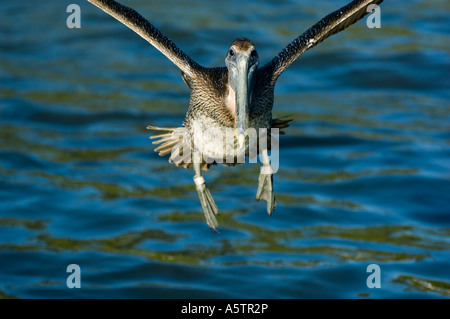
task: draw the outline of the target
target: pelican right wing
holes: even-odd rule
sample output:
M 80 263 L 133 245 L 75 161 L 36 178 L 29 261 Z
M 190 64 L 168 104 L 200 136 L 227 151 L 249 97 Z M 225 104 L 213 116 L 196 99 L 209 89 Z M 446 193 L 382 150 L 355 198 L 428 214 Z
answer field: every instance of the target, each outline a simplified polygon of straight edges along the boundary
M 355 0 L 336 11 L 328 15 L 321 20 L 293 41 L 286 47 L 266 65 L 264 67 L 270 68 L 272 73 L 272 83 L 274 83 L 282 72 L 288 67 L 303 53 L 321 42 L 331 36 L 342 31 L 362 18 L 368 13 L 367 10 L 368 6 L 372 4 L 379 4 L 384 0 Z
M 177 66 L 183 73 L 192 78 L 195 77 L 195 72 L 203 68 L 193 60 L 180 49 L 177 45 L 161 32 L 147 20 L 134 10 L 115 1 L 111 0 L 87 0 L 134 31 L 161 52 Z

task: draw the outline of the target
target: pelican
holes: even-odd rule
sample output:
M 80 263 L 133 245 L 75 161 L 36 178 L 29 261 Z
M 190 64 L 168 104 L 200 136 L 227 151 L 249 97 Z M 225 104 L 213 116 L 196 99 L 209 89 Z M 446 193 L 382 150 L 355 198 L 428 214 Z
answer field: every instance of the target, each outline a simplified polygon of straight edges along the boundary
M 134 10 L 112 0 L 87 0 L 134 31 L 163 54 L 181 70 L 181 77 L 190 89 L 190 102 L 182 127 L 167 128 L 148 126 L 148 129 L 164 132 L 151 137 L 155 139 L 154 144 L 160 144 L 155 150 L 162 156 L 172 153 L 168 161 L 186 168 L 193 167 L 195 174 L 193 178 L 207 224 L 216 231 L 218 224 L 216 217 L 219 211 L 202 175 L 202 170 L 208 169 L 212 164 L 221 163 L 227 158 L 226 164 L 235 165 L 239 155 L 249 156 L 249 129 L 282 129 L 289 126 L 289 119 L 277 119 L 272 117 L 272 110 L 274 99 L 274 86 L 281 73 L 287 68 L 303 53 L 332 35 L 342 31 L 362 18 L 371 10 L 370 5 L 379 5 L 383 0 L 355 0 L 326 16 L 294 40 L 278 53 L 272 60 L 261 66 L 254 44 L 247 38 L 238 38 L 232 42 L 225 57 L 225 67 L 205 67 L 197 63 L 151 23 Z M 270 143 L 260 143 L 256 153 L 263 159 L 258 182 L 256 199 L 266 201 L 268 215 L 272 213 L 276 204 L 273 188 L 273 171 L 269 157 Z M 219 134 L 196 134 L 206 131 L 211 132 L 211 128 L 232 130 L 233 134 L 225 140 L 225 146 L 231 146 L 224 149 L 224 138 Z M 257 139 L 269 139 L 270 132 Z M 216 152 L 218 148 L 223 150 L 222 154 Z

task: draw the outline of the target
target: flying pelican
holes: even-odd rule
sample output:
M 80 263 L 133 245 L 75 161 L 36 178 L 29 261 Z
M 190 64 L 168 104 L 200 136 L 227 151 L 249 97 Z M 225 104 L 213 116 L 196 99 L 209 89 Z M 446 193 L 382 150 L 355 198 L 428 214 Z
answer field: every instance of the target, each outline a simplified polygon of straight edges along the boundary
M 157 139 L 153 144 L 162 144 L 155 149 L 162 156 L 172 153 L 169 160 L 178 166 L 193 167 L 195 172 L 194 181 L 201 205 L 208 225 L 215 231 L 218 225 L 216 217 L 218 210 L 200 170 L 208 169 L 211 164 L 226 159 L 229 165 L 235 164 L 239 154 L 249 155 L 249 129 L 254 128 L 258 129 L 287 128 L 290 120 L 272 118 L 272 110 L 274 98 L 274 86 L 281 73 L 288 67 L 303 53 L 332 35 L 345 29 L 365 16 L 368 12 L 368 7 L 373 4 L 379 5 L 383 0 L 356 0 L 328 15 L 290 43 L 269 62 L 260 67 L 258 54 L 252 42 L 245 38 L 237 38 L 228 49 L 225 59 L 226 67 L 218 67 L 208 68 L 200 65 L 182 51 L 179 47 L 136 11 L 112 0 L 87 0 L 127 26 L 151 44 L 176 65 L 181 71 L 181 75 L 190 90 L 190 101 L 188 110 L 182 127 L 168 128 L 148 126 L 148 129 L 166 132 L 152 137 Z M 271 166 L 269 153 L 270 147 L 261 143 L 257 151 L 262 157 L 263 163 L 259 177 L 256 200 L 264 199 L 267 203 L 267 211 L 270 216 L 276 204 L 273 189 L 273 170 Z M 203 132 L 210 128 L 229 129 L 233 130 L 232 138 L 225 141 L 227 147 L 219 157 L 216 152 L 218 145 L 223 147 L 223 136 L 212 134 L 205 134 L 197 141 L 195 132 Z M 259 138 L 267 139 L 270 134 Z

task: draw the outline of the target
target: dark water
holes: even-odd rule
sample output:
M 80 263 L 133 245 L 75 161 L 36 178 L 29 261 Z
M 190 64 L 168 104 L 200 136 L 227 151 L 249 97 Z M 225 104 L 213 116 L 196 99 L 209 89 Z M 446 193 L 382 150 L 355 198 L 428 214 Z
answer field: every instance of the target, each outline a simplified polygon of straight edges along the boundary
M 368 29 L 364 20 L 306 53 L 282 75 L 276 87 L 275 116 L 291 115 L 294 120 L 286 135 L 281 137 L 280 168 L 274 179 L 278 205 L 271 218 L 265 213 L 265 203 L 255 201 L 259 165 L 250 164 L 233 168 L 215 167 L 204 175 L 220 210 L 220 233 L 214 233 L 205 223 L 192 179 L 193 171 L 175 167 L 153 152 L 146 125 L 180 126 L 188 105 L 188 90 L 174 65 L 130 30 L 85 1 L 46 1 L 37 3 L 19 0 L 3 3 L 0 14 L 0 297 L 38 298 L 107 297 L 148 298 L 299 298 L 311 297 L 340 298 L 448 298 L 450 294 L 450 132 L 449 73 L 450 33 L 448 1 L 409 1 L 407 7 L 399 1 L 384 1 L 381 13 L 382 29 Z M 312 5 L 310 1 L 224 1 L 125 1 L 148 18 L 200 64 L 221 67 L 228 45 L 238 36 L 248 37 L 255 43 L 263 63 L 319 19 L 346 2 L 325 0 Z M 80 4 L 82 29 L 66 28 L 66 8 L 71 2 Z M 81 266 L 81 289 L 68 289 L 66 284 L 68 264 Z M 374 263 L 381 267 L 381 289 L 366 286 L 367 266 Z

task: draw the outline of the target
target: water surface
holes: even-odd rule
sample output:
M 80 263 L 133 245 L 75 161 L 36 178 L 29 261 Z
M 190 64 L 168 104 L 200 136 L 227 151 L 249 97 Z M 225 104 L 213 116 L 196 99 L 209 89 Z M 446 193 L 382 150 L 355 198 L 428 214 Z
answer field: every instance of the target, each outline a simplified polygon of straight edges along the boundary
M 280 141 L 280 169 L 273 179 L 278 205 L 270 218 L 264 202 L 255 202 L 259 165 L 252 164 L 231 168 L 216 166 L 204 175 L 221 212 L 219 234 L 206 227 L 192 179 L 193 171 L 175 167 L 153 152 L 146 125 L 181 126 L 190 95 L 175 66 L 132 31 L 85 1 L 80 1 L 82 29 L 66 28 L 68 1 L 48 1 L 37 4 L 24 1 L 7 2 L 1 7 L 0 27 L 0 297 L 37 298 L 437 298 L 449 297 L 450 171 L 449 39 L 448 1 L 410 1 L 406 10 L 400 2 L 386 1 L 382 4 L 382 29 L 368 29 L 364 20 L 306 53 L 282 75 L 277 83 L 274 116 L 290 116 L 295 120 Z M 227 1 L 123 1 L 144 15 L 203 66 L 222 66 L 228 45 L 238 36 L 248 37 L 256 44 L 262 63 L 269 60 L 287 44 L 321 18 L 346 2 L 326 0 L 314 5 L 307 1 Z M 81 269 L 81 289 L 69 289 L 66 285 L 68 264 L 78 264 Z M 379 264 L 381 271 L 381 288 L 367 288 L 368 264 Z

